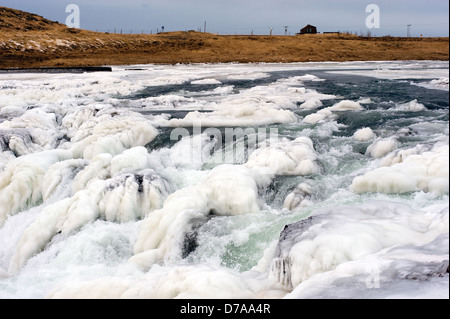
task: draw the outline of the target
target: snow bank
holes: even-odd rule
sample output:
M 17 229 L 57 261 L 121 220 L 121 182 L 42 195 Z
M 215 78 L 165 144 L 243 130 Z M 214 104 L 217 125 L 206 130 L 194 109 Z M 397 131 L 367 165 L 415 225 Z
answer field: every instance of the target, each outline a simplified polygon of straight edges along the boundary
M 309 218 L 289 225 L 282 231 L 274 257 L 270 267 L 269 279 L 279 282 L 288 288 L 296 287 L 318 274 L 323 274 L 349 262 L 363 259 L 384 249 L 408 245 L 424 245 L 432 241 L 439 235 L 448 233 L 448 208 L 429 211 L 415 211 L 407 205 L 393 202 L 381 201 L 370 201 L 356 207 L 352 206 L 344 206 L 328 208 L 324 208 L 314 212 Z
M 86 166 L 75 178 L 72 186 L 73 194 L 68 197 L 49 205 L 42 210 L 32 224 L 23 233 L 17 246 L 10 264 L 10 272 L 17 272 L 29 258 L 41 249 L 56 235 L 60 233 L 64 236 L 69 235 L 84 225 L 99 219 L 121 223 L 143 218 L 151 211 L 161 208 L 163 203 L 169 192 L 169 187 L 166 181 L 162 178 L 152 169 L 143 167 L 150 165 L 139 158 L 147 158 L 146 148 L 140 147 L 126 151 L 126 153 L 113 157 L 104 155 L 94 159 L 92 164 Z M 46 174 L 51 182 L 45 188 L 47 195 L 61 177 L 61 171 L 58 167 L 50 170 Z M 67 165 L 81 165 L 81 163 L 73 160 Z M 70 183 L 63 186 L 70 189 Z
M 448 268 L 449 242 L 448 233 L 439 236 L 430 243 L 415 246 L 408 245 L 389 248 L 378 253 L 366 256 L 365 258 L 341 264 L 331 271 L 316 275 L 298 285 L 293 291 L 285 296 L 286 299 L 330 299 L 341 298 L 350 299 L 371 298 L 382 299 L 448 299 Z

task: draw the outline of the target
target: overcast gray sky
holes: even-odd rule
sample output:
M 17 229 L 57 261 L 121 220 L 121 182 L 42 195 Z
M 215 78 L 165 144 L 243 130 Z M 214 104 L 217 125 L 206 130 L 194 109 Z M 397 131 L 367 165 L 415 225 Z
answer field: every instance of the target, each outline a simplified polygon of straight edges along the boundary
M 208 32 L 223 34 L 261 34 L 268 34 L 273 27 L 273 34 L 285 34 L 284 26 L 288 26 L 288 33 L 293 34 L 297 33 L 301 27 L 310 24 L 317 26 L 319 32 L 346 31 L 361 33 L 367 33 L 366 18 L 370 13 L 366 13 L 366 5 L 375 4 L 380 8 L 380 28 L 370 30 L 372 35 L 379 36 L 389 35 L 396 36 L 407 36 L 407 25 L 411 24 L 410 30 L 412 36 L 449 36 L 449 5 L 447 0 L 340 0 L 213 0 L 14 0 L 0 0 L 0 5 L 38 14 L 46 18 L 64 23 L 69 13 L 66 13 L 66 5 L 75 4 L 80 7 L 80 27 L 87 30 L 118 32 L 122 29 L 124 33 L 156 32 L 164 25 L 165 31 L 203 30 L 205 20 Z

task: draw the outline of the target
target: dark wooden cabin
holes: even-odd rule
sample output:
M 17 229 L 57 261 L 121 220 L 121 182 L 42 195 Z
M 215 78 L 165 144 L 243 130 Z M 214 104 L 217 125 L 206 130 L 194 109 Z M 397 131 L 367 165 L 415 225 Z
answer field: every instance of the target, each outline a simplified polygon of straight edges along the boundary
M 317 29 L 316 27 L 309 24 L 308 25 L 301 29 L 299 34 L 317 34 Z

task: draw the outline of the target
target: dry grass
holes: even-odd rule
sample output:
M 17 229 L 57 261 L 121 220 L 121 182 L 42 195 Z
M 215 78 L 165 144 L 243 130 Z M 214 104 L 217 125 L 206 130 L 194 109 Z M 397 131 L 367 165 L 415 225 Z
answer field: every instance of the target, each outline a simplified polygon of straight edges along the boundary
M 449 60 L 449 38 L 400 38 L 388 37 L 368 38 L 351 35 L 324 34 L 293 36 L 229 36 L 195 32 L 177 32 L 154 35 L 128 35 L 99 33 L 83 30 L 69 29 L 65 26 L 34 15 L 0 7 L 0 68 L 18 67 L 119 65 L 157 63 L 171 64 L 182 63 L 253 62 L 280 62 L 394 60 Z

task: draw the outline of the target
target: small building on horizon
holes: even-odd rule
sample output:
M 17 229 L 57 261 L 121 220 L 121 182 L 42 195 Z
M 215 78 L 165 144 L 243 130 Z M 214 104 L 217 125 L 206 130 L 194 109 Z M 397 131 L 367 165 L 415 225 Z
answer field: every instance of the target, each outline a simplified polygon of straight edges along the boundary
M 317 28 L 315 26 L 308 24 L 308 25 L 301 29 L 299 34 L 317 34 L 318 32 L 317 33 Z

